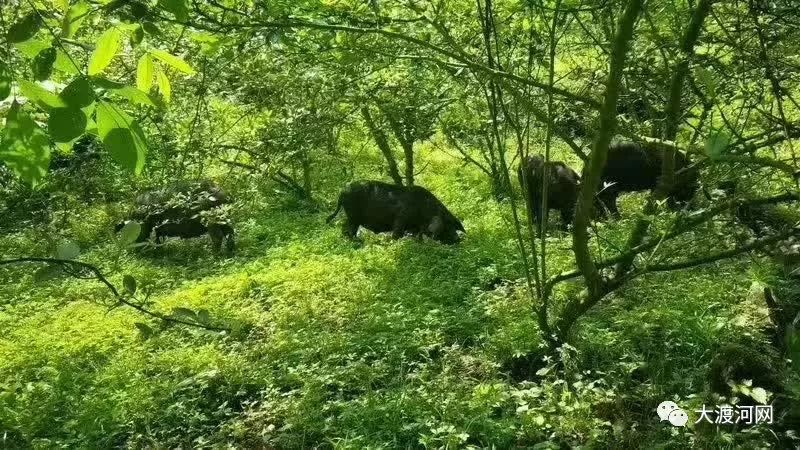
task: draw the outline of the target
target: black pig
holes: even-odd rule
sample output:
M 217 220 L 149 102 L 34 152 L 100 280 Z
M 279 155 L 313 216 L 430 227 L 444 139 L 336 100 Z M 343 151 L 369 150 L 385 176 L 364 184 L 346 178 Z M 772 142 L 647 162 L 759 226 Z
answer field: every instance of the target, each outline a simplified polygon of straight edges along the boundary
M 360 226 L 376 233 L 392 232 L 393 238 L 399 238 L 406 234 L 421 236 L 429 236 L 435 240 L 448 244 L 453 244 L 459 241 L 458 231 L 465 232 L 463 225 L 429 190 L 418 186 L 400 186 L 377 181 L 363 181 L 352 183 L 340 194 L 336 210 L 326 219 L 329 224 L 343 208 L 347 217 L 343 226 L 344 234 L 351 239 L 355 238 Z
M 228 251 L 234 251 L 233 227 L 227 222 L 213 219 L 203 220 L 200 216 L 200 212 L 209 211 L 229 202 L 226 193 L 211 181 L 204 180 L 198 183 L 178 183 L 159 189 L 146 192 L 138 196 L 136 209 L 131 216 L 131 220 L 138 222 L 141 227 L 139 235 L 136 240 L 137 244 L 146 241 L 154 234 L 157 243 L 162 242 L 165 237 L 191 238 L 209 234 L 215 251 L 220 250 L 224 239 Z M 118 233 L 128 221 L 124 221 L 116 225 L 115 229 Z
M 543 217 L 542 204 L 542 193 L 544 170 L 546 165 L 548 168 L 547 197 L 548 209 L 559 210 L 562 220 L 562 225 L 565 229 L 572 221 L 580 185 L 580 177 L 576 172 L 560 161 L 551 161 L 546 163 L 540 155 L 530 155 L 519 166 L 517 172 L 520 185 L 525 192 L 528 210 L 533 212 L 535 222 L 540 233 L 542 228 Z
M 655 189 L 661 176 L 664 149 L 654 144 L 644 144 L 627 142 L 623 143 L 612 144 L 609 149 L 607 162 L 600 177 L 605 186 L 600 186 L 598 196 L 606 208 L 615 216 L 619 215 L 616 200 L 619 193 L 649 190 Z M 683 153 L 675 151 L 675 183 L 667 198 L 669 207 L 674 209 L 678 207 L 680 203 L 686 203 L 692 199 L 699 186 L 698 179 L 698 170 L 690 165 L 690 161 Z
M 235 245 L 233 228 L 228 223 L 211 223 L 206 225 L 198 218 L 189 218 L 176 221 L 167 221 L 154 227 L 156 243 L 161 243 L 165 237 L 177 237 L 186 239 L 190 238 L 199 237 L 207 234 L 211 237 L 213 250 L 217 252 L 221 250 L 223 239 L 225 242 L 227 251 L 231 252 L 235 250 Z

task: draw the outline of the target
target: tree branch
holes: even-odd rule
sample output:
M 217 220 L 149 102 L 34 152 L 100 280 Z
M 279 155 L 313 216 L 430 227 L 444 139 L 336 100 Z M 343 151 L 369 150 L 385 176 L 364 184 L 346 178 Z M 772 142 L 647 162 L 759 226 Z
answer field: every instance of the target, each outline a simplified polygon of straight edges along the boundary
M 106 286 L 119 303 L 130 307 L 148 316 L 168 322 L 173 323 L 200 328 L 212 331 L 230 331 L 230 329 L 221 327 L 216 327 L 183 320 L 151 311 L 140 305 L 132 302 L 125 298 L 119 291 L 104 275 L 96 266 L 81 261 L 51 258 L 27 257 L 5 260 L 0 260 L 0 266 L 30 263 L 34 263 L 55 264 L 60 266 L 73 276 L 77 278 L 86 279 L 76 274 L 82 270 L 89 271 L 93 275 L 90 279 L 96 279 Z

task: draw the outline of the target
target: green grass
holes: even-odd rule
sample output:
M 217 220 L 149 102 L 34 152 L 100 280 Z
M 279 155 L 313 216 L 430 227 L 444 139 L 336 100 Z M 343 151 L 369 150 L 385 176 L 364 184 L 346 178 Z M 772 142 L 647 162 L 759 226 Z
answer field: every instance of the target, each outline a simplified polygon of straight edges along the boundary
M 475 171 L 446 158 L 428 156 L 420 182 L 438 195 L 464 222 L 469 234 L 458 246 L 367 234 L 360 245 L 342 239 L 339 228 L 323 223 L 327 212 L 291 209 L 270 198 L 254 197 L 236 212 L 239 252 L 232 258 L 213 257 L 205 240 L 171 241 L 162 249 L 120 253 L 107 237 L 113 219 L 104 207 L 89 208 L 63 228 L 63 235 L 82 244 L 83 260 L 98 264 L 118 286 L 124 273 L 135 277 L 157 311 L 168 313 L 174 306 L 208 310 L 215 323 L 237 325 L 226 336 L 180 327 L 163 327 L 125 307 L 110 308 L 110 294 L 96 281 L 65 280 L 36 285 L 30 268 L 0 268 L 0 424 L 2 445 L 44 448 L 173 447 L 220 446 L 299 448 L 313 447 L 360 448 L 529 446 L 545 442 L 617 448 L 659 441 L 679 447 L 695 443 L 693 432 L 668 430 L 655 421 L 654 406 L 667 397 L 693 406 L 705 393 L 704 378 L 713 347 L 747 333 L 760 336 L 757 326 L 766 322 L 763 307 L 748 292 L 757 275 L 749 258 L 673 274 L 648 276 L 631 282 L 580 322 L 569 366 L 571 391 L 563 381 L 546 374 L 534 383 L 509 378 L 507 364 L 515 357 L 540 351 L 541 344 L 525 290 L 508 207 L 491 201 L 487 182 Z M 0 237 L 0 253 L 6 256 L 47 254 L 46 244 L 31 230 Z M 551 240 L 549 265 L 553 271 L 572 268 L 569 235 L 555 232 Z M 632 217 L 604 226 L 611 240 L 621 240 Z M 145 341 L 133 324 L 148 321 L 158 332 Z M 557 292 L 556 306 L 582 287 L 573 282 Z M 623 209 L 631 212 L 641 197 L 626 198 Z M 321 192 L 327 202 L 336 197 L 336 190 Z

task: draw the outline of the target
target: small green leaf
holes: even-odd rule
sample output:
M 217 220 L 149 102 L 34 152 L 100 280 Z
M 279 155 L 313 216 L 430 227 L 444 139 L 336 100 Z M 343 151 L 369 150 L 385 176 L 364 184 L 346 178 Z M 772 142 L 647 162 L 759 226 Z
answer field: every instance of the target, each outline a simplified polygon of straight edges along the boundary
M 53 47 L 49 47 L 39 52 L 33 60 L 31 65 L 34 79 L 38 81 L 43 81 L 47 79 L 51 76 L 53 69 L 53 65 L 56 59 L 57 53 L 56 49 Z
M 189 75 L 195 74 L 196 72 L 191 66 L 182 59 L 176 56 L 170 54 L 162 50 L 156 49 L 150 51 L 151 55 L 164 63 L 180 71 Z
M 0 148 L 0 161 L 4 161 L 11 170 L 30 185 L 35 188 L 46 175 L 50 162 L 50 142 L 46 134 L 21 108 L 20 104 L 14 100 L 8 113 L 5 126 L 0 132 L 1 140 L 3 144 Z
M 123 285 L 125 289 L 130 295 L 134 295 L 135 294 L 137 289 L 137 285 L 136 281 L 132 276 L 128 275 L 124 275 L 123 280 Z
M 32 39 L 43 24 L 39 15 L 35 10 L 25 16 L 19 21 L 11 26 L 8 30 L 6 36 L 7 42 L 14 43 L 22 42 Z
M 137 46 L 143 41 L 144 37 L 144 31 L 141 25 L 137 24 L 136 28 L 131 31 L 130 39 L 132 46 Z
M 148 93 L 152 85 L 154 74 L 154 65 L 151 57 L 149 54 L 145 54 L 138 60 L 137 70 L 136 87 L 144 93 Z
M 63 107 L 67 106 L 66 105 L 63 100 L 57 95 L 47 90 L 35 83 L 24 80 L 19 80 L 18 84 L 21 92 L 24 97 L 45 109 Z
M 144 323 L 140 322 L 137 322 L 134 324 L 140 333 L 143 339 L 147 339 L 153 335 L 154 334 L 154 330 L 148 325 Z
M 35 272 L 33 276 L 35 283 L 42 283 L 59 277 L 63 274 L 63 270 L 61 265 L 57 264 L 49 264 L 43 267 L 42 267 Z
M 703 67 L 699 67 L 695 69 L 695 77 L 700 84 L 704 86 L 709 96 L 715 97 L 716 93 L 716 82 L 714 78 L 713 73 L 709 70 Z
M 60 96 L 66 105 L 76 108 L 84 108 L 90 106 L 94 101 L 94 91 L 90 82 L 85 76 L 79 76 L 72 81 L 69 85 L 65 87 Z
M 522 29 L 524 32 L 528 32 L 532 29 L 532 25 L 531 20 L 527 17 L 525 17 L 522 22 Z
M 87 125 L 87 118 L 83 111 L 78 108 L 55 108 L 50 111 L 48 122 L 48 130 L 52 139 L 56 142 L 69 142 L 83 134 Z
M 6 99 L 10 95 L 11 91 L 11 76 L 10 72 L 8 68 L 4 62 L 0 62 L 0 102 Z
M 768 395 L 766 390 L 760 387 L 756 387 L 751 390 L 750 395 L 754 400 L 763 405 L 767 403 L 768 399 Z
M 161 34 L 160 30 L 158 28 L 153 22 L 144 20 L 146 21 L 141 22 L 142 27 L 144 31 L 148 34 L 155 36 L 160 36 Z
M 125 245 L 129 245 L 133 244 L 138 240 L 141 233 L 141 226 L 138 222 L 134 221 L 128 221 L 123 227 L 120 231 L 119 239 L 121 243 Z
M 713 160 L 722 155 L 727 149 L 730 143 L 730 136 L 723 131 L 713 131 L 708 137 L 705 144 L 705 151 L 708 157 Z
M 143 18 L 148 14 L 148 10 L 146 5 L 142 3 L 134 1 L 129 1 L 128 3 L 131 13 L 132 17 L 137 20 L 141 20 Z
M 56 250 L 55 255 L 56 259 L 69 260 L 73 260 L 77 258 L 80 254 L 80 247 L 72 241 L 66 241 L 60 244 L 59 244 Z
M 170 82 L 163 70 L 156 70 L 156 80 L 159 91 L 163 97 L 164 101 L 167 103 L 169 103 L 171 99 L 171 87 Z
M 184 21 L 188 20 L 188 14 L 189 12 L 185 2 L 185 0 L 159 0 L 159 4 L 162 8 L 168 12 L 172 13 L 178 21 Z
M 53 0 L 53 5 L 62 13 L 68 10 L 70 1 L 68 0 Z
M 120 50 L 121 46 L 121 33 L 117 28 L 113 27 L 103 33 L 98 40 L 97 45 L 90 58 L 88 75 L 95 75 L 103 72 Z
M 189 319 L 196 322 L 197 318 L 196 313 L 192 310 L 187 308 L 181 307 L 177 307 L 172 309 L 172 316 L 176 318 L 180 318 Z
M 62 26 L 61 36 L 64 37 L 69 38 L 73 37 L 80 27 L 82 23 L 89 13 L 90 7 L 84 0 L 80 0 L 69 8 L 62 21 L 61 28 Z

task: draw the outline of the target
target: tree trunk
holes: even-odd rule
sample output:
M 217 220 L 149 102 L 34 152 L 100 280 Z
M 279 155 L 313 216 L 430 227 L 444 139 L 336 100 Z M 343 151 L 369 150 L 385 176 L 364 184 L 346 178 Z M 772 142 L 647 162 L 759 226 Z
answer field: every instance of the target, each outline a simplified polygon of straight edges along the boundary
M 403 149 L 404 155 L 404 172 L 406 185 L 410 186 L 414 186 L 414 158 L 413 147 L 414 141 L 413 136 L 409 136 L 404 130 L 402 123 L 392 114 L 386 111 L 384 115 L 388 120 L 393 133 Z
M 701 0 L 694 11 L 686 32 L 682 39 L 680 47 L 682 54 L 674 70 L 669 87 L 669 95 L 665 109 L 665 117 L 663 141 L 674 141 L 677 135 L 680 118 L 683 86 L 690 69 L 689 65 L 694 54 L 694 47 L 699 37 L 703 23 L 710 11 L 713 0 Z M 661 177 L 653 194 L 643 209 L 644 217 L 648 217 L 656 212 L 657 205 L 656 200 L 666 198 L 675 182 L 675 148 L 670 146 L 664 146 L 664 156 L 662 164 Z M 642 218 L 637 222 L 625 248 L 630 249 L 640 244 L 645 237 L 649 227 L 649 220 Z M 620 278 L 629 270 L 634 261 L 634 256 L 620 262 L 615 269 L 615 277 Z
M 560 341 L 564 341 L 575 321 L 605 295 L 603 279 L 594 261 L 589 248 L 590 235 L 588 230 L 595 196 L 607 158 L 609 145 L 617 124 L 616 110 L 622 74 L 626 64 L 629 42 L 632 38 L 635 21 L 642 7 L 643 0 L 631 0 L 627 6 L 617 28 L 617 33 L 614 38 L 610 61 L 610 72 L 607 81 L 605 99 L 601 109 L 599 130 L 589 162 L 584 171 L 583 181 L 576 208 L 573 235 L 573 245 L 577 265 L 584 278 L 588 292 L 585 297 L 570 299 L 554 327 Z
M 406 185 L 410 186 L 414 186 L 414 163 L 413 142 L 404 142 L 402 146 L 404 151 L 405 159 L 405 175 Z
M 389 174 L 396 185 L 403 185 L 403 180 L 399 172 L 397 163 L 386 135 L 375 123 L 367 105 L 361 106 L 361 113 L 368 128 L 379 149 L 383 155 L 387 163 Z
M 307 154 L 304 153 L 301 163 L 302 165 L 303 189 L 308 199 L 311 199 L 312 195 L 312 179 L 311 174 L 312 170 L 310 161 Z

